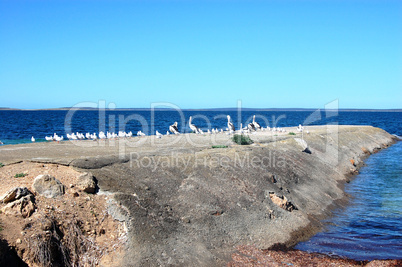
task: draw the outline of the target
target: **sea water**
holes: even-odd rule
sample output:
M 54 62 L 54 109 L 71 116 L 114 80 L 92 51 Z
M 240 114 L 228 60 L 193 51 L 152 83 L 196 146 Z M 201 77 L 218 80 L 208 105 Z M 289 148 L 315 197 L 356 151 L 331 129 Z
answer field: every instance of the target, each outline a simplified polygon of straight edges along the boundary
M 326 229 L 305 242 L 299 243 L 295 248 L 301 250 L 345 257 L 357 260 L 392 259 L 402 259 L 402 157 L 402 141 L 371 156 L 365 161 L 366 166 L 361 168 L 359 173 L 345 188 L 346 192 L 352 196 L 349 205 L 344 209 L 337 210 L 332 218 L 326 221 Z

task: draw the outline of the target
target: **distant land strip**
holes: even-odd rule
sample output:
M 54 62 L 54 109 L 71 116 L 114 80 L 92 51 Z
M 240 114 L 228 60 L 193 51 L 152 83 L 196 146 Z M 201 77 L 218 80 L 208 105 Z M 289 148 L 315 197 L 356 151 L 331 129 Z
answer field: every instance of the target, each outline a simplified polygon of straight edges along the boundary
M 278 112 L 285 111 L 301 111 L 310 112 L 315 111 L 319 109 L 330 111 L 349 112 L 402 112 L 402 109 L 365 109 L 345 108 L 335 109 L 313 108 L 239 108 L 243 111 L 274 111 Z M 54 108 L 32 109 L 20 109 L 16 108 L 0 107 L 0 111 L 8 111 L 6 110 L 15 111 L 43 111 L 50 110 L 48 111 L 67 110 L 95 111 L 99 108 L 87 107 L 68 107 Z M 177 109 L 167 108 L 120 108 L 110 109 L 106 108 L 105 110 L 114 111 L 148 111 L 152 110 L 157 111 L 177 111 Z M 238 108 L 232 108 L 201 108 L 191 109 L 185 108 L 179 110 L 186 111 L 238 111 Z

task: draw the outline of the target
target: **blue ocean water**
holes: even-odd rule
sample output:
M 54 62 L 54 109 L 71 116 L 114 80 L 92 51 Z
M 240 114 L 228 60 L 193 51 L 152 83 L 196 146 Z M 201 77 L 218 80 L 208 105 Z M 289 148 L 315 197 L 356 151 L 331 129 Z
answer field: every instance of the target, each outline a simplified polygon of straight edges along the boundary
M 319 233 L 309 240 L 298 244 L 295 248 L 306 251 L 341 256 L 357 260 L 392 259 L 402 259 L 402 163 L 401 159 L 402 151 L 402 141 L 369 157 L 366 161 L 366 166 L 361 168 L 360 172 L 351 183 L 346 185 L 346 192 L 352 196 L 349 206 L 345 209 L 335 210 L 334 217 L 328 220 L 326 230 Z
M 190 132 L 188 125 L 188 118 L 193 115 L 193 123 L 204 130 L 214 128 L 225 128 L 227 124 L 226 115 L 230 115 L 236 127 L 239 128 L 241 122 L 244 126 L 252 120 L 252 116 L 256 114 L 256 119 L 262 126 L 279 127 L 303 125 L 323 125 L 329 123 L 364 125 L 370 125 L 382 128 L 392 134 L 402 135 L 402 112 L 342 112 L 336 113 L 323 111 L 319 112 L 299 111 L 243 111 L 239 113 L 235 111 L 185 111 L 180 112 L 174 111 L 120 111 L 122 110 L 100 112 L 93 110 L 80 110 L 72 112 L 64 110 L 36 110 L 32 111 L 22 110 L 0 110 L 0 140 L 5 144 L 13 144 L 29 142 L 33 135 L 37 141 L 45 141 L 44 137 L 55 133 L 66 138 L 66 134 L 74 132 L 91 133 L 102 131 L 106 132 L 131 131 L 135 133 L 140 130 L 147 134 L 155 133 L 155 129 L 164 134 L 174 121 L 178 121 L 180 132 Z
M 80 110 L 72 112 L 61 110 L 14 111 L 10 110 L 0 110 L 0 139 L 5 145 L 30 142 L 31 135 L 35 137 L 37 141 L 45 141 L 44 137 L 56 133 L 60 136 L 71 132 L 90 133 L 128 131 L 135 133 L 140 130 L 148 134 L 155 133 L 155 129 L 164 134 L 174 121 L 178 121 L 180 132 L 190 132 L 188 125 L 189 116 L 193 116 L 193 123 L 204 130 L 214 128 L 225 129 L 227 122 L 226 115 L 230 115 L 237 129 L 243 122 L 243 126 L 252 120 L 252 116 L 256 114 L 256 119 L 262 126 L 279 127 L 303 125 L 347 124 L 352 125 L 370 125 L 381 128 L 392 134 L 402 136 L 402 112 L 330 112 L 320 111 L 316 112 L 302 111 L 199 111 L 130 111 L 109 111 L 101 112 L 93 110 L 89 111 Z M 329 220 L 327 230 L 318 234 L 307 242 L 301 243 L 295 248 L 303 250 L 333 254 L 360 260 L 383 259 L 402 259 L 402 194 L 402 167 L 401 163 L 402 141 L 372 156 L 366 161 L 367 166 L 361 169 L 361 173 L 345 188 L 352 197 L 350 204 L 346 209 L 337 211 L 334 217 Z

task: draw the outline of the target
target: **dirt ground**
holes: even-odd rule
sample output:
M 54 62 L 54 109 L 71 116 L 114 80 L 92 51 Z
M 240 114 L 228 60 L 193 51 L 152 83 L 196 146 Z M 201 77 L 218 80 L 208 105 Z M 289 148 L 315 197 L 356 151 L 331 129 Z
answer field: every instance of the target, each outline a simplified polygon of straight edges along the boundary
M 32 185 L 34 178 L 41 174 L 48 174 L 53 176 L 61 182 L 67 188 L 64 196 L 48 199 L 35 193 L 35 200 L 36 210 L 31 216 L 24 218 L 19 214 L 8 214 L 4 211 L 0 215 L 0 222 L 1 228 L 0 235 L 1 239 L 6 240 L 9 246 L 13 247 L 20 258 L 30 266 L 41 265 L 40 259 L 35 258 L 34 254 L 38 252 L 37 242 L 48 235 L 57 234 L 64 243 L 66 236 L 72 232 L 76 231 L 83 248 L 75 247 L 76 256 L 70 260 L 90 265 L 113 266 L 117 262 L 126 237 L 125 225 L 113 219 L 106 211 L 106 202 L 109 197 L 105 194 L 89 194 L 80 190 L 75 186 L 76 180 L 81 173 L 62 165 L 25 162 L 0 167 L 0 197 L 11 189 L 18 187 L 26 187 L 33 193 Z M 26 176 L 15 178 L 16 174 L 22 173 Z M 0 208 L 4 208 L 5 204 L 1 203 Z M 64 244 L 64 248 L 71 244 Z

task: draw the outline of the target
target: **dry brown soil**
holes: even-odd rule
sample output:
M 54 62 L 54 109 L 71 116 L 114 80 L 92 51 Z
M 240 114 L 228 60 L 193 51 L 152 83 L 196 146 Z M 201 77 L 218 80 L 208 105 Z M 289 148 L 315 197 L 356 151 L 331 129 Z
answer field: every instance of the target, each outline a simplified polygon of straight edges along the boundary
M 81 173 L 69 167 L 61 165 L 25 162 L 0 167 L 0 196 L 2 196 L 9 190 L 16 187 L 26 187 L 33 193 L 32 185 L 34 178 L 41 174 L 49 174 L 53 176 L 65 185 L 67 191 L 63 196 L 49 199 L 35 193 L 36 210 L 30 217 L 24 218 L 18 214 L 8 214 L 4 212 L 0 213 L 1 238 L 7 241 L 10 247 L 14 247 L 20 258 L 30 265 L 34 266 L 38 264 L 32 254 L 37 249 L 33 241 L 39 235 L 47 235 L 47 224 L 57 224 L 59 229 L 69 229 L 72 225 L 77 226 L 89 250 L 80 256 L 80 261 L 90 265 L 97 264 L 113 266 L 118 261 L 120 250 L 125 241 L 126 231 L 125 226 L 106 213 L 106 202 L 109 197 L 105 194 L 89 194 L 79 190 L 75 185 L 77 178 Z M 16 178 L 15 174 L 25 173 L 25 177 Z M 6 204 L 0 204 L 1 209 Z

